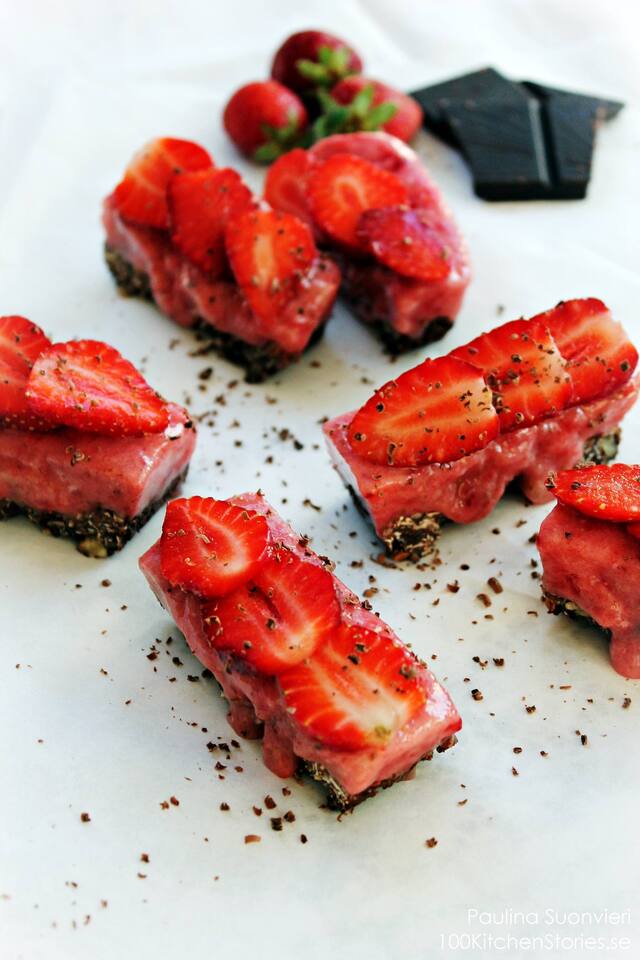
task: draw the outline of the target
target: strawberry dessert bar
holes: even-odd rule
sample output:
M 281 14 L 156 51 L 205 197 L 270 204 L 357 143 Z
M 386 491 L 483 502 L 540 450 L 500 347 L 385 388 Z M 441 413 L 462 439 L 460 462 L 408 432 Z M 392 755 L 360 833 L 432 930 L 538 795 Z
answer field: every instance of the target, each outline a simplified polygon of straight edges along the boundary
M 304 771 L 327 786 L 330 805 L 344 811 L 396 781 L 409 778 L 418 762 L 453 745 L 462 722 L 450 698 L 429 670 L 372 611 L 333 575 L 331 562 L 314 554 L 302 538 L 283 521 L 260 494 L 246 494 L 223 501 L 198 497 L 176 500 L 168 504 L 161 539 L 140 559 L 140 566 L 156 596 L 181 629 L 193 653 L 214 674 L 229 703 L 229 723 L 241 737 L 262 737 L 264 762 L 277 776 L 288 777 Z
M 339 271 L 333 260 L 318 251 L 309 225 L 289 213 L 272 211 L 265 203 L 258 203 L 235 170 L 215 167 L 207 151 L 190 141 L 162 138 L 147 145 L 133 159 L 121 182 L 103 203 L 103 222 L 106 233 L 105 259 L 121 292 L 155 301 L 160 310 L 183 327 L 197 327 L 224 357 L 245 367 L 249 382 L 259 382 L 289 364 L 319 337 L 332 308 L 339 286 Z
M 571 300 L 531 319 L 509 322 L 442 357 L 427 360 L 380 388 L 360 410 L 339 416 L 323 425 L 333 462 L 359 505 L 369 516 L 391 555 L 416 559 L 432 549 L 443 520 L 469 524 L 488 515 L 511 482 L 517 480 L 526 498 L 537 505 L 552 498 L 544 483 L 550 471 L 570 468 L 580 461 L 606 462 L 616 455 L 620 422 L 637 398 L 639 385 L 632 377 L 638 358 L 637 350 L 600 300 Z
M 341 267 L 343 293 L 361 320 L 375 328 L 391 353 L 399 353 L 441 338 L 454 322 L 471 276 L 466 246 L 441 195 L 413 150 L 390 134 L 363 132 L 330 136 L 307 150 L 297 149 L 277 160 L 268 171 L 264 196 L 274 206 L 306 219 L 312 226 L 320 246 L 329 250 Z
M 39 327 L 21 316 L 0 317 L 0 520 L 22 513 L 52 535 L 72 538 L 85 556 L 104 557 L 120 549 L 175 490 L 186 473 L 196 443 L 196 430 L 185 409 L 162 399 L 146 382 L 134 366 L 109 345 L 89 340 L 52 344 Z
M 548 478 L 549 489 L 558 502 L 542 524 L 536 541 L 543 567 L 542 585 L 544 598 L 550 612 L 590 620 L 609 634 L 611 664 L 618 673 L 629 678 L 640 679 L 640 466 L 620 464 L 586 467 L 561 472 Z

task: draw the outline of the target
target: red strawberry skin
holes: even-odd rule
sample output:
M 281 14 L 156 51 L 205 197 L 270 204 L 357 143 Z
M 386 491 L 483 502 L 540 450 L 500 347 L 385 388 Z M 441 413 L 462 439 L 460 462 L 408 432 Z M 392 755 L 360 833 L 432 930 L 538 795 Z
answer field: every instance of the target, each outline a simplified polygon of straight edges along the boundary
M 319 647 L 310 659 L 280 675 L 279 682 L 287 709 L 299 724 L 323 745 L 346 750 L 376 749 L 386 746 L 398 729 L 404 726 L 425 704 L 425 692 L 417 677 L 417 661 L 410 653 L 387 634 L 352 625 L 343 624 L 326 643 Z
M 401 467 L 454 461 L 483 447 L 498 435 L 499 429 L 498 417 L 492 405 L 491 392 L 478 368 L 463 360 L 450 356 L 426 361 L 380 388 L 356 414 L 349 427 L 348 436 L 354 452 L 376 463 Z
M 224 274 L 226 263 L 224 235 L 227 224 L 232 218 L 252 204 L 253 198 L 250 190 L 234 170 L 226 168 L 211 168 L 179 174 L 171 178 L 168 188 L 168 198 L 172 240 L 182 253 L 214 279 Z
M 613 318 L 603 302 L 594 298 L 568 300 L 536 318 L 548 325 L 562 355 L 568 362 L 568 372 L 573 383 L 572 404 L 591 401 L 607 395 L 630 379 L 637 365 L 638 353 L 619 322 Z
M 163 229 L 168 228 L 168 210 L 166 193 L 169 180 L 175 173 L 202 169 L 212 166 L 211 157 L 205 149 L 194 142 L 172 138 L 158 138 L 145 146 L 135 155 L 125 173 L 123 180 L 119 183 L 114 192 L 115 203 L 120 214 L 124 219 L 141 225 Z
M 33 365 L 26 388 L 26 398 L 30 411 L 53 426 L 62 425 L 76 428 L 85 432 L 123 436 L 137 436 L 164 431 L 169 422 L 169 409 L 167 404 L 146 382 L 134 366 L 112 347 L 99 341 L 81 340 L 52 345 L 43 351 Z
M 204 597 L 220 597 L 238 588 L 255 574 L 268 543 L 268 526 L 263 516 L 229 503 L 211 498 L 194 497 L 173 500 L 167 507 L 160 544 L 162 573 L 171 584 Z
M 0 426 L 14 427 L 32 430 L 47 430 L 51 427 L 31 409 L 26 399 L 26 389 L 32 367 L 42 352 L 50 347 L 51 343 L 42 330 L 35 324 L 21 316 L 0 316 Z
M 362 70 L 362 60 L 355 50 L 345 41 L 334 35 L 321 31 L 309 30 L 295 33 L 286 40 L 277 51 L 272 64 L 271 77 L 300 94 L 313 89 L 316 85 L 331 86 L 342 76 L 347 74 L 358 73 Z M 345 51 L 344 65 L 341 71 L 329 67 L 320 83 L 312 78 L 301 73 L 298 65 L 301 60 L 319 64 L 321 47 L 333 51 Z
M 286 149 L 306 128 L 308 120 L 306 108 L 298 96 L 291 90 L 274 80 L 249 83 L 237 90 L 226 105 L 223 116 L 223 123 L 227 134 L 241 152 L 250 158 L 270 162 Z M 267 156 L 257 151 L 273 145 L 273 155 Z
M 406 142 L 410 142 L 423 124 L 423 112 L 416 100 L 404 93 L 379 81 L 368 78 L 361 75 L 353 75 L 341 80 L 331 91 L 331 96 L 340 104 L 349 105 L 360 91 L 368 87 L 373 87 L 372 106 L 377 106 L 383 103 L 392 103 L 396 108 L 396 113 L 380 129 Z
M 294 215 L 307 222 L 312 223 L 307 199 L 306 186 L 306 179 L 310 166 L 310 156 L 307 150 L 300 148 L 296 148 L 277 159 L 269 168 L 265 179 L 264 198 L 274 209 L 283 211 Z
M 614 463 L 563 471 L 550 478 L 548 486 L 559 502 L 593 518 L 632 524 L 640 521 L 640 466 Z
M 362 244 L 356 232 L 361 215 L 369 209 L 405 204 L 409 201 L 407 187 L 398 177 L 360 157 L 350 154 L 335 154 L 323 162 L 313 166 L 308 179 L 308 194 L 314 219 L 332 238 L 351 248 L 361 248 Z
M 401 275 L 427 281 L 441 281 L 451 273 L 450 259 L 451 254 L 441 232 L 434 228 L 432 212 L 410 209 L 404 206 L 368 210 L 361 215 L 357 227 L 357 235 L 362 245 L 382 263 Z
M 331 574 L 321 566 L 302 559 L 289 550 L 279 549 L 263 560 L 250 582 L 222 599 L 210 602 L 203 610 L 208 636 L 215 647 L 231 651 L 267 675 L 276 675 L 312 655 L 317 647 L 328 640 L 339 624 L 340 610 Z
M 226 250 L 236 280 L 254 312 L 264 320 L 275 320 L 298 293 L 306 273 L 318 255 L 310 227 L 292 215 L 271 210 L 259 209 L 242 212 L 229 223 L 225 236 Z
M 505 431 L 534 424 L 559 412 L 569 405 L 572 395 L 571 380 L 566 369 L 566 364 L 545 322 L 533 319 L 509 322 L 453 351 L 451 355 L 475 364 L 482 369 L 494 395 L 494 401 L 498 410 L 501 430 Z

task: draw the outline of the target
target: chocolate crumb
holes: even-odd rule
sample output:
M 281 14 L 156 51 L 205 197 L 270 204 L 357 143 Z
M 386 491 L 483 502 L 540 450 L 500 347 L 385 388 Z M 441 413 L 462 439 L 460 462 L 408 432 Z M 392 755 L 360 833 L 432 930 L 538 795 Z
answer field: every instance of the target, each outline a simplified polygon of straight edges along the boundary
M 517 746 L 513 748 L 513 753 L 516 754 L 521 754 L 523 749 L 524 748 L 520 747 Z
M 169 802 L 174 806 L 179 806 L 179 800 L 174 796 L 169 797 Z
M 622 703 L 622 708 L 624 709 L 628 709 L 632 702 L 630 697 L 626 696 L 625 696 Z
M 308 842 L 308 838 L 307 837 L 304 833 L 300 835 L 300 841 L 302 844 L 306 844 Z
M 476 701 L 482 701 L 483 699 L 483 695 L 481 691 L 476 688 L 471 691 L 472 698 Z
M 432 848 L 436 846 L 438 842 L 438 841 L 435 837 L 431 837 L 425 841 L 425 846 L 428 848 Z
M 488 586 L 492 589 L 494 593 L 499 594 L 503 592 L 503 587 L 499 580 L 494 576 L 492 576 L 487 580 Z
M 279 832 L 283 830 L 283 821 L 282 817 L 271 817 L 270 820 L 271 827 L 273 831 Z
M 110 580 L 105 578 L 101 582 L 101 586 L 107 588 L 111 586 L 111 582 Z
M 485 593 L 479 593 L 476 598 L 486 607 L 490 607 L 492 602 L 489 596 Z
M 525 708 L 527 713 L 530 714 L 534 713 L 536 710 L 536 706 L 534 705 L 526 705 Z
M 504 658 L 493 658 L 493 662 L 496 667 L 503 667 L 505 662 Z
M 519 776 L 519 773 L 517 769 L 513 766 L 512 769 L 512 775 L 515 777 Z
M 265 807 L 269 810 L 273 810 L 277 805 L 275 800 L 268 794 L 264 799 L 264 803 Z
M 246 844 L 257 843 L 261 841 L 261 836 L 253 834 L 249 834 L 244 836 L 244 843 Z
M 228 811 L 230 810 L 230 806 L 227 802 L 224 802 L 220 803 L 220 810 L 224 812 Z
M 142 853 L 140 857 L 141 862 L 147 863 L 151 862 L 148 854 L 146 853 Z
M 91 817 L 89 813 L 87 812 L 82 812 L 80 815 L 80 819 L 82 823 L 87 823 L 91 821 Z

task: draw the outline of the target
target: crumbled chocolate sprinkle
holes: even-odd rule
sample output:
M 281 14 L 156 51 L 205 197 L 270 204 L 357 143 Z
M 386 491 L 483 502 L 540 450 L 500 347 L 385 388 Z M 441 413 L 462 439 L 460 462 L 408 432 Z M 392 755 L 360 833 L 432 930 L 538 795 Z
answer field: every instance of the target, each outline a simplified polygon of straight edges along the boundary
M 495 594 L 499 594 L 503 592 L 503 587 L 499 580 L 495 576 L 491 576 L 487 581 L 488 585 L 492 590 Z
M 261 837 L 259 835 L 251 834 L 247 834 L 244 838 L 244 843 L 246 844 L 257 843 L 261 841 Z
M 82 823 L 87 823 L 91 821 L 91 817 L 89 813 L 87 812 L 82 812 L 80 815 L 80 819 Z
M 472 696 L 475 701 L 482 701 L 483 699 L 483 695 L 482 693 L 479 689 L 475 688 L 470 692 Z
M 433 848 L 437 845 L 438 841 L 435 837 L 431 837 L 425 841 L 425 847 L 429 848 Z
M 283 821 L 282 817 L 271 817 L 270 820 L 271 827 L 273 831 L 279 832 L 283 830 Z
M 220 803 L 220 810 L 224 812 L 228 811 L 230 810 L 230 806 L 227 802 L 224 802 Z
M 625 696 L 622 703 L 622 708 L 624 709 L 628 709 L 632 702 L 630 697 L 626 696 Z
M 265 807 L 269 810 L 273 810 L 277 805 L 275 800 L 268 794 L 264 799 L 264 803 Z
M 308 842 L 308 838 L 307 837 L 303 832 L 300 836 L 300 841 L 302 844 L 306 844 Z

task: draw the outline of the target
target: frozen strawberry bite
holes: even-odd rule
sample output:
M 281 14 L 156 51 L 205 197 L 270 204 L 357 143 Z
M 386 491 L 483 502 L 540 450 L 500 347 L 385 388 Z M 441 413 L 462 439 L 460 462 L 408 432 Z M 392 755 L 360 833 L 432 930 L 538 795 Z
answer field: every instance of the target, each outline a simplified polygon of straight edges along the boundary
M 640 680 L 640 465 L 611 464 L 564 471 L 550 477 L 548 486 L 558 502 L 542 524 L 536 541 L 543 567 L 542 588 L 547 608 L 554 614 L 565 613 L 574 618 L 588 618 L 609 633 L 611 663 L 618 674 Z
M 215 167 L 207 151 L 190 141 L 161 138 L 147 145 L 133 159 L 121 182 L 103 204 L 103 222 L 106 233 L 105 258 L 119 288 L 125 293 L 153 300 L 162 312 L 184 327 L 198 327 L 224 357 L 245 367 L 248 381 L 259 382 L 291 362 L 318 338 L 331 311 L 339 285 L 339 270 L 333 261 L 318 251 L 309 225 L 294 216 L 258 203 L 235 170 Z
M 53 535 L 73 539 L 86 556 L 105 557 L 121 548 L 172 493 L 186 473 L 195 446 L 196 430 L 186 410 L 163 400 L 146 382 L 136 369 L 113 348 L 101 342 L 89 340 L 52 344 L 39 327 L 21 316 L 0 317 L 0 519 L 23 514 Z
M 223 501 L 198 497 L 173 501 L 168 505 L 161 539 L 140 559 L 140 566 L 157 598 L 172 616 L 195 654 L 216 677 L 230 705 L 229 723 L 243 737 L 263 737 L 264 760 L 269 769 L 283 778 L 303 770 L 327 786 L 331 805 L 346 810 L 394 781 L 409 778 L 417 762 L 451 746 L 462 723 L 450 698 L 421 660 L 332 573 L 332 564 L 312 552 L 305 541 L 283 521 L 260 494 L 246 494 Z
M 443 520 L 469 524 L 489 514 L 512 481 L 517 481 L 528 500 L 540 504 L 552 498 L 545 484 L 549 471 L 571 468 L 582 460 L 605 462 L 616 456 L 620 422 L 637 399 L 639 381 L 631 379 L 639 356 L 625 333 L 600 300 L 570 300 L 535 318 L 507 323 L 440 358 L 428 360 L 380 388 L 360 410 L 333 418 L 323 428 L 335 466 L 392 555 L 415 559 L 432 550 Z
M 387 132 L 339 134 L 323 139 L 307 151 L 298 149 L 284 155 L 271 166 L 265 182 L 265 198 L 275 207 L 305 218 L 312 226 L 318 240 L 338 260 L 342 273 L 342 290 L 360 319 L 375 328 L 391 352 L 398 353 L 441 338 L 455 320 L 471 275 L 466 246 L 439 191 L 415 154 L 407 145 Z

